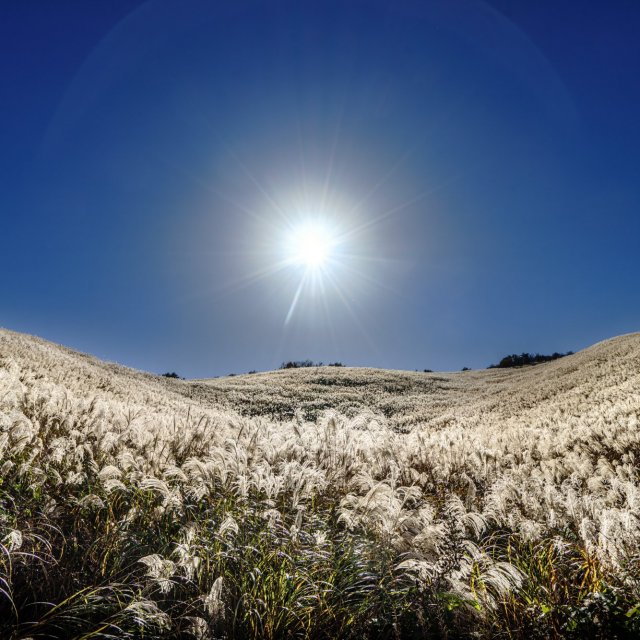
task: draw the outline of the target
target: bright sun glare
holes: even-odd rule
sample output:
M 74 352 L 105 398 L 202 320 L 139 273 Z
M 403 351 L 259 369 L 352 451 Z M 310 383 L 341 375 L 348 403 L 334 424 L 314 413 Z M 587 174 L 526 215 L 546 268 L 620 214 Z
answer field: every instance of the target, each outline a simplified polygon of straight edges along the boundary
M 310 269 L 318 269 L 324 266 L 330 256 L 334 240 L 327 226 L 315 221 L 303 224 L 293 232 L 290 240 L 291 244 L 290 247 L 291 257 L 294 262 Z
M 318 217 L 299 220 L 296 225 L 290 226 L 285 242 L 285 253 L 284 260 L 281 266 L 293 266 L 297 272 L 298 284 L 285 320 L 285 325 L 288 324 L 296 308 L 304 290 L 314 293 L 325 294 L 327 287 L 338 290 L 338 281 L 345 266 L 343 262 L 345 236 L 330 218 Z

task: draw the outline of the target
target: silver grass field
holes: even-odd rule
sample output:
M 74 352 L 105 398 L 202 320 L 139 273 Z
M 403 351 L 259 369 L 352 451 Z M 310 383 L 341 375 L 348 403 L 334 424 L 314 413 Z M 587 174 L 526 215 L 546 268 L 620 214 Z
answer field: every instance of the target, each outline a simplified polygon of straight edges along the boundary
M 323 367 L 195 381 L 172 380 L 106 363 L 32 337 L 2 330 L 0 334 L 0 638 L 49 638 L 640 638 L 640 334 L 623 335 L 557 361 L 528 367 L 443 374 Z

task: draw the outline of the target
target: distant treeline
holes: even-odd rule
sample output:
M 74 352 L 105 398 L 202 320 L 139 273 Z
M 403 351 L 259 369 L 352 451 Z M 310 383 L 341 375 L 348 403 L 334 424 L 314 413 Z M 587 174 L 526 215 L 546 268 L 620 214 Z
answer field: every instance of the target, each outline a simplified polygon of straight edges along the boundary
M 534 354 L 526 353 L 509 355 L 502 358 L 498 364 L 492 364 L 487 368 L 506 368 L 537 364 L 552 361 L 573 354 L 572 350 L 565 353 L 561 353 L 555 352 L 550 355 Z
M 518 354 L 513 354 L 503 357 L 498 364 L 492 364 L 487 367 L 488 369 L 499 368 L 507 368 L 538 364 L 555 360 L 573 354 L 572 350 L 565 353 L 554 352 L 550 355 L 524 353 Z M 316 362 L 308 360 L 286 361 L 279 366 L 279 370 L 318 367 L 326 366 L 335 367 L 344 367 L 345 365 L 340 362 L 327 363 L 326 365 L 322 362 Z M 164 377 L 178 379 L 185 379 L 174 372 L 160 374 Z M 423 369 L 424 373 L 432 373 L 432 369 Z M 251 370 L 247 374 L 256 374 L 257 370 Z M 463 367 L 461 371 L 469 371 L 469 367 Z M 230 373 L 229 376 L 235 376 L 235 373 Z
M 175 372 L 165 372 L 167 373 L 159 374 L 163 377 L 175 379 L 184 379 Z
M 340 362 L 329 363 L 325 366 L 323 362 L 314 363 L 312 360 L 302 360 L 298 361 L 289 361 L 281 363 L 280 369 L 292 369 L 296 368 L 319 367 L 324 366 L 343 367 L 344 365 Z

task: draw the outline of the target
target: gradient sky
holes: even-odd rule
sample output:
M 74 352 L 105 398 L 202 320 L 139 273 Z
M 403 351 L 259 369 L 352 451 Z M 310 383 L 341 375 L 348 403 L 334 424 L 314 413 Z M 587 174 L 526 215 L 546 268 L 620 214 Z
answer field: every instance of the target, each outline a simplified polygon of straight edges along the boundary
M 640 329 L 640 4 L 637 0 L 594 2 L 445 0 L 425 1 L 258 2 L 26 0 L 0 4 L 0 326 L 33 334 L 139 369 L 201 377 L 277 368 L 283 360 L 304 359 L 388 368 L 449 370 L 484 367 L 508 353 L 578 350 L 605 338 Z M 324 217 L 346 238 L 322 281 L 304 288 L 286 323 L 302 274 L 298 266 L 279 269 L 287 228 L 308 216 Z

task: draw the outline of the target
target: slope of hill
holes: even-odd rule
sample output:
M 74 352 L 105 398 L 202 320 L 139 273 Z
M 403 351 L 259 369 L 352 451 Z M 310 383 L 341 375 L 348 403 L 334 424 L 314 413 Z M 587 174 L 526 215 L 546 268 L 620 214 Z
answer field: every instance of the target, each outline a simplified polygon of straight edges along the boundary
M 439 374 L 326 367 L 194 381 L 171 380 L 109 364 L 32 337 L 0 330 L 0 635 L 8 637 L 338 637 L 421 636 L 554 637 L 620 637 L 640 631 L 640 341 L 640 333 L 618 337 L 557 361 L 526 368 Z
M 425 373 L 357 368 L 319 367 L 287 370 L 191 382 L 191 396 L 207 404 L 219 403 L 233 408 L 246 415 L 272 415 L 276 417 L 292 417 L 297 409 L 307 418 L 315 418 L 323 409 L 336 409 L 348 416 L 364 410 L 371 410 L 387 417 L 393 425 L 404 427 L 418 425 L 433 428 L 445 424 L 478 425 L 508 419 L 545 424 L 558 411 L 586 418 L 589 412 L 596 414 L 602 410 L 603 403 L 614 403 L 627 398 L 629 389 L 638 389 L 640 353 L 640 334 L 631 334 L 606 341 L 564 359 L 533 367 L 503 370 L 494 369 L 451 373 Z

